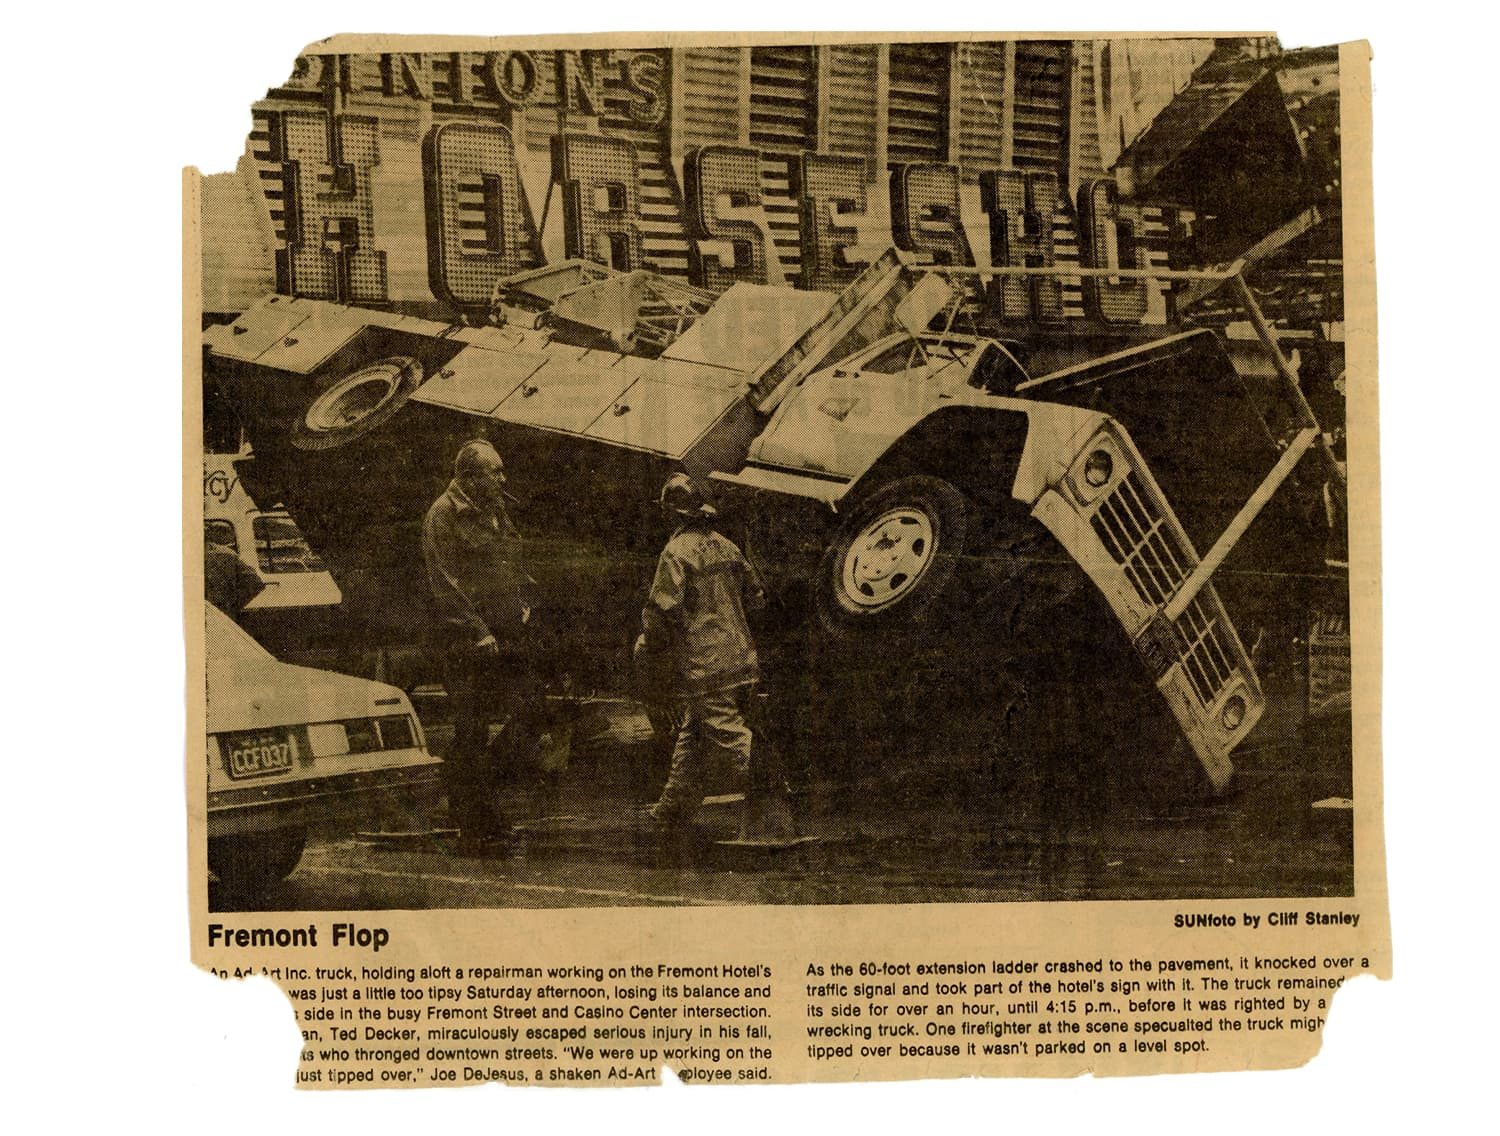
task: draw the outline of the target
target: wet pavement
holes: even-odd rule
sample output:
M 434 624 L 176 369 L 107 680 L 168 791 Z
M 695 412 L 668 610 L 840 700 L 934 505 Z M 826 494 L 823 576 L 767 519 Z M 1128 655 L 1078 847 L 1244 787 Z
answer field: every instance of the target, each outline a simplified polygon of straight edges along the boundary
M 623 698 L 591 704 L 577 725 L 566 770 L 506 787 L 504 803 L 519 825 L 511 847 L 485 855 L 465 855 L 450 837 L 426 831 L 442 823 L 442 813 L 387 818 L 378 826 L 404 835 L 375 839 L 342 833 L 313 834 L 299 867 L 288 880 L 252 901 L 210 892 L 214 909 L 321 910 L 772 904 L 817 904 L 1336 896 L 1352 894 L 1353 858 L 1346 730 L 1301 729 L 1295 698 L 1284 693 L 1260 730 L 1236 755 L 1237 774 L 1229 794 L 1165 801 L 1117 787 L 1105 792 L 1092 778 L 1111 755 L 1091 754 L 1066 775 L 1020 750 L 1005 757 L 966 751 L 935 736 L 920 751 L 908 745 L 898 762 L 871 745 L 872 761 L 836 777 L 817 773 L 795 777 L 787 803 L 798 833 L 816 839 L 787 849 L 736 846 L 739 798 L 709 799 L 688 836 L 668 843 L 655 836 L 639 811 L 653 799 L 660 773 L 646 716 Z M 443 752 L 447 731 L 438 725 L 428 731 L 433 752 Z

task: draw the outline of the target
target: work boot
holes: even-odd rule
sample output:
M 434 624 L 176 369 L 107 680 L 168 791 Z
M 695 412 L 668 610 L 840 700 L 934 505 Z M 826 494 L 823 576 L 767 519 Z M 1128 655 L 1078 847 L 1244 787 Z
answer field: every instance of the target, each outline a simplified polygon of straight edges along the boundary
M 659 803 L 644 808 L 643 813 L 653 827 L 660 830 L 678 830 L 687 828 L 691 818 L 676 809 L 664 809 Z

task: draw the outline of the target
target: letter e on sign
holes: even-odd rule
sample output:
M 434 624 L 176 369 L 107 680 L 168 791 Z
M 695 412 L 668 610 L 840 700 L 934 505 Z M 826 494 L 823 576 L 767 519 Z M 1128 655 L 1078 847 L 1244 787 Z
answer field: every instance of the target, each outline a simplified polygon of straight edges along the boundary
M 838 224 L 838 213 L 854 218 L 866 214 L 868 209 L 868 193 L 865 177 L 866 163 L 864 157 L 852 155 L 829 155 L 804 152 L 793 166 L 793 194 L 798 199 L 802 286 L 809 289 L 839 290 L 849 283 L 864 264 L 849 261 L 847 250 L 860 242 L 857 227 Z

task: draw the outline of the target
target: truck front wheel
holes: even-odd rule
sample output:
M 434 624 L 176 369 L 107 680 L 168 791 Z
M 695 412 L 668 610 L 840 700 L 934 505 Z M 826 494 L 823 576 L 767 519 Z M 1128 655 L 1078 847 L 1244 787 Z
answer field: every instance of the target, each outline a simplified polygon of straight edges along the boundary
M 945 480 L 928 476 L 913 476 L 890 482 L 867 497 L 854 511 L 820 561 L 815 592 L 820 624 L 833 636 L 848 637 L 887 632 L 922 622 L 950 581 L 967 539 L 967 507 L 963 495 Z

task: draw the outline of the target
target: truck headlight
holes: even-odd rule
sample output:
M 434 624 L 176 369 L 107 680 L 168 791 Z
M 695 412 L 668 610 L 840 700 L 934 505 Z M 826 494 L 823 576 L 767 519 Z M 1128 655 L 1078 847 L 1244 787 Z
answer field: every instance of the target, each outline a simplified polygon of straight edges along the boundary
M 1226 701 L 1221 712 L 1221 721 L 1226 731 L 1232 732 L 1240 727 L 1245 718 L 1247 706 L 1244 698 L 1240 695 L 1236 694 Z
M 1101 431 L 1073 458 L 1067 477 L 1067 481 L 1077 503 L 1087 505 L 1097 499 L 1116 478 L 1118 465 L 1125 460 L 1114 440 Z
M 1083 468 L 1085 480 L 1089 486 L 1096 489 L 1101 488 L 1109 482 L 1113 473 L 1113 460 L 1109 452 L 1103 449 L 1096 449 L 1088 455 Z

